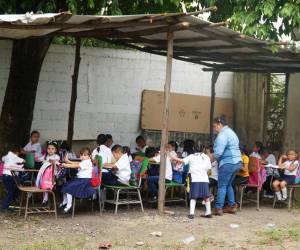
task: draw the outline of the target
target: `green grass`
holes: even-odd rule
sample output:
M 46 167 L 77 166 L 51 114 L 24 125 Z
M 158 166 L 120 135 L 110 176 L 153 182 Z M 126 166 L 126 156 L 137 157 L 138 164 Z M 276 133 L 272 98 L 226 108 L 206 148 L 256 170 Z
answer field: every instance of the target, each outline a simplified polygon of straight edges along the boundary
M 261 239 L 259 242 L 260 245 L 269 245 L 280 244 L 285 241 L 299 241 L 300 243 L 300 225 L 295 224 L 285 228 L 281 228 L 271 229 L 255 232 Z
M 76 242 L 70 242 L 69 240 L 65 240 L 55 241 L 56 240 L 46 241 L 46 240 L 34 243 L 30 243 L 22 245 L 17 249 L 20 250 L 42 250 L 40 249 L 47 250 L 81 250 L 85 249 L 85 244 L 86 244 L 85 240 L 82 239 Z

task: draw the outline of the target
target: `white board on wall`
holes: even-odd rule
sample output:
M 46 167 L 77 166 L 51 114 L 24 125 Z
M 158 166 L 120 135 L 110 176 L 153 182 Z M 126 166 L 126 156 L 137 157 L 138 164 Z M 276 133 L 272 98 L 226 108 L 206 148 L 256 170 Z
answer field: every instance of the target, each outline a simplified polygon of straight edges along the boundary
M 169 131 L 199 133 L 209 133 L 210 115 L 210 106 L 211 98 L 206 96 L 189 95 L 185 94 L 172 93 L 170 97 L 169 126 Z M 151 130 L 162 130 L 163 105 L 163 92 L 160 91 L 144 90 L 142 97 L 141 127 L 142 129 Z M 215 116 L 225 114 L 230 125 L 232 125 L 233 109 L 233 100 L 226 98 L 216 98 L 215 103 Z

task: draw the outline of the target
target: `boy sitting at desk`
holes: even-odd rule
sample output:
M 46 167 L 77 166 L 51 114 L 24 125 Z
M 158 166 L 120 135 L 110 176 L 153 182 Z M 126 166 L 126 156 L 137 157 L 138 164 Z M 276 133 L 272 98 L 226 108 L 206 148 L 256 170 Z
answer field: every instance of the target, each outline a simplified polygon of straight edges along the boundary
M 119 145 L 115 145 L 112 149 L 112 153 L 114 158 L 116 159 L 116 163 L 105 163 L 103 167 L 110 170 L 109 172 L 103 172 L 102 175 L 102 181 L 104 185 L 114 185 L 112 186 L 121 185 L 129 185 L 129 184 L 131 173 L 130 163 L 129 158 L 127 154 L 123 152 L 123 147 Z
M 148 183 L 149 191 L 153 200 L 157 200 L 158 190 L 159 176 L 148 176 Z M 165 179 L 166 183 L 171 182 L 172 180 L 173 174 L 171 160 L 169 156 L 170 149 L 170 145 L 167 145 L 166 149 L 167 153 L 166 166 Z M 149 159 L 149 162 L 160 163 L 160 155 L 156 150 L 155 148 L 149 147 L 146 151 L 146 157 L 150 158 Z

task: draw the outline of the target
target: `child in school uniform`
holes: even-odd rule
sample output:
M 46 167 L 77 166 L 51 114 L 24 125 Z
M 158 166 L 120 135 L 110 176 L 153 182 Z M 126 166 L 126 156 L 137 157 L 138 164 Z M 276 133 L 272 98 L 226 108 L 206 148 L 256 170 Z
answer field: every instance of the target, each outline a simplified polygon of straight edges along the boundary
M 158 175 L 154 176 L 148 176 L 147 180 L 149 191 L 151 196 L 154 201 L 157 200 L 158 193 L 159 177 Z M 171 159 L 169 154 L 170 152 L 170 148 L 168 144 L 166 147 L 167 156 L 166 161 L 165 181 L 166 183 L 171 182 L 173 177 L 173 173 Z M 149 147 L 146 151 L 146 155 L 149 159 L 149 163 L 150 162 L 160 163 L 161 155 L 153 148 Z M 177 156 L 173 155 L 174 159 L 175 158 Z
M 115 163 L 104 163 L 103 167 L 111 170 L 108 172 L 102 173 L 102 183 L 106 185 L 129 185 L 129 183 L 131 175 L 131 170 L 129 158 L 127 153 L 125 153 L 122 146 L 120 145 L 114 145 L 112 149 L 112 154 L 116 161 Z
M 26 152 L 34 153 L 35 161 L 37 166 L 40 167 L 42 163 L 43 159 L 43 157 L 41 145 L 39 142 L 40 137 L 40 133 L 37 131 L 32 131 L 31 134 L 30 138 L 30 142 L 26 144 L 26 146 L 22 149 Z
M 9 152 L 8 153 L 8 154 L 1 158 L 4 163 L 3 176 L 3 183 L 7 193 L 7 195 L 4 199 L 2 203 L 2 210 L 4 211 L 8 210 L 11 203 L 16 197 L 17 193 L 17 187 L 12 176 L 11 172 L 9 168 L 21 168 L 23 167 L 24 159 L 23 159 L 19 157 L 21 150 L 21 148 L 17 146 L 13 146 Z
M 295 149 L 292 149 L 288 150 L 286 155 L 282 155 L 279 160 L 278 164 L 280 168 L 280 169 L 284 170 L 284 172 L 283 176 L 281 176 L 279 180 L 275 180 L 272 184 L 275 192 L 275 194 L 278 200 L 285 201 L 287 198 L 287 185 L 291 185 L 296 183 L 295 182 L 296 176 L 299 165 L 299 160 L 298 153 Z
M 96 156 L 98 155 L 102 157 L 102 164 L 109 163 L 111 163 L 113 157 L 111 149 L 106 145 L 108 139 L 106 135 L 102 134 L 99 134 L 97 138 L 97 141 L 98 147 L 93 150 L 92 155 L 92 160 L 94 161 Z
M 213 147 L 210 146 L 210 147 L 205 148 L 205 153 L 210 159 L 212 167 L 210 172 L 211 172 L 210 176 L 209 177 L 209 187 L 212 188 L 217 188 L 218 182 L 218 163 L 216 159 L 214 158 L 214 154 Z
M 212 168 L 210 158 L 206 154 L 202 153 L 192 153 L 183 159 L 175 158 L 172 159 L 185 164 L 189 164 L 189 172 L 191 181 L 190 194 L 189 193 L 190 199 L 190 213 L 187 218 L 193 219 L 195 214 L 196 200 L 202 198 L 205 202 L 206 211 L 204 215 L 201 215 L 201 217 L 208 218 L 212 218 L 211 207 L 210 195 L 209 186 L 209 180 L 207 172 Z
M 96 190 L 91 186 L 91 180 L 92 176 L 93 166 L 91 159 L 91 153 L 89 148 L 84 148 L 80 150 L 80 162 L 74 162 L 70 161 L 66 158 L 63 166 L 67 168 L 71 168 L 78 169 L 77 178 L 70 181 L 63 185 L 62 189 L 63 195 L 63 201 L 59 207 L 64 209 L 64 213 L 68 213 L 72 206 L 72 202 L 73 196 L 83 199 L 92 197 L 96 194 Z
M 60 158 L 60 157 L 58 154 L 58 147 L 57 142 L 53 141 L 48 141 L 47 143 L 47 147 L 46 154 L 43 161 L 43 164 L 40 169 L 38 175 L 37 179 L 42 178 L 42 176 L 45 171 L 52 163 L 59 164 Z M 42 204 L 45 205 L 48 203 L 48 193 L 46 192 L 44 193 L 43 194 L 43 199 Z M 40 183 L 37 181 L 36 185 L 39 187 L 40 187 Z M 43 188 L 42 186 L 41 188 Z

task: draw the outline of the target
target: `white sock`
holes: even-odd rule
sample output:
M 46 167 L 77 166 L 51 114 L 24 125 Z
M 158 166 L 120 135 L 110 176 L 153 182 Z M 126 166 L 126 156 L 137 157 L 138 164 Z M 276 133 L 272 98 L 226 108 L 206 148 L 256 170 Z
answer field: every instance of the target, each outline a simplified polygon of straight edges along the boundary
M 196 200 L 195 199 L 191 199 L 190 202 L 190 215 L 194 215 L 195 214 Z
M 208 200 L 205 204 L 206 210 L 205 215 L 210 215 L 211 213 L 211 202 L 209 201 Z
M 67 194 L 65 193 L 63 193 L 63 200 L 62 204 L 65 205 L 67 204 Z
M 281 190 L 282 192 L 282 197 L 283 199 L 287 199 L 287 188 L 286 187 Z
M 282 196 L 280 191 L 276 191 L 278 192 L 275 192 L 277 199 L 278 200 L 282 200 Z
M 48 202 L 48 194 L 49 193 L 45 192 L 43 194 L 43 203 L 44 203 Z
M 66 209 L 70 209 L 72 206 L 72 195 L 71 195 L 67 193 L 66 195 L 67 197 L 67 204 Z

